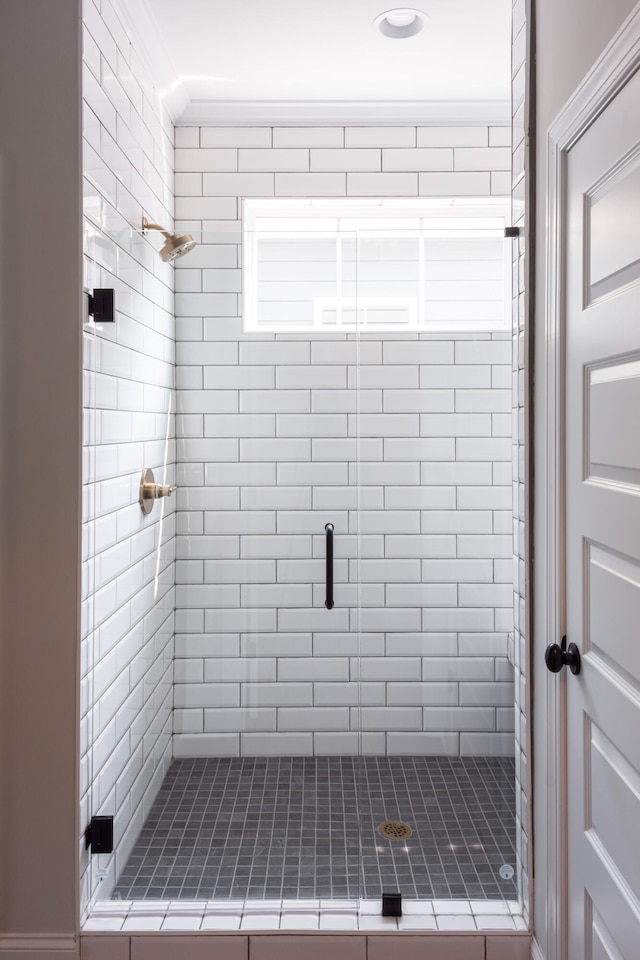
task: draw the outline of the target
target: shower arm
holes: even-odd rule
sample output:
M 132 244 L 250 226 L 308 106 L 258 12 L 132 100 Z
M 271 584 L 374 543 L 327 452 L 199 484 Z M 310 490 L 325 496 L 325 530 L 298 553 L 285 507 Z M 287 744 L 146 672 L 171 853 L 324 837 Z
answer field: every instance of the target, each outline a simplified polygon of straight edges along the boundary
M 171 236 L 166 230 L 163 226 L 153 223 L 147 221 L 146 217 L 142 217 L 142 234 L 144 235 L 150 230 L 156 230 L 162 232 L 165 237 L 168 238 Z

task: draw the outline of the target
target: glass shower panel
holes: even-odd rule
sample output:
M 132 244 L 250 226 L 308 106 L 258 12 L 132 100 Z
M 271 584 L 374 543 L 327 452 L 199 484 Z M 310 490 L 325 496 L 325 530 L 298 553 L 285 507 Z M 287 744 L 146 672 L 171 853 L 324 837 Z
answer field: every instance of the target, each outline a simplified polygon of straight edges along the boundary
M 82 478 L 83 502 L 82 533 L 81 619 L 80 696 L 80 828 L 84 830 L 97 811 L 94 783 L 94 692 L 93 675 L 95 632 L 95 553 L 96 531 L 96 356 L 98 345 L 94 327 L 87 316 L 83 331 L 83 453 Z M 81 909 L 84 910 L 98 889 L 98 867 L 87 851 L 83 849 L 80 863 Z M 94 289 L 90 277 L 85 277 L 85 289 Z M 85 271 L 90 271 L 90 266 L 85 261 Z
M 93 900 L 123 897 L 121 881 L 127 866 L 139 889 L 158 896 L 152 881 L 156 872 L 131 855 L 138 840 L 152 834 L 147 819 L 171 761 L 175 587 L 175 492 L 154 501 L 151 513 L 141 510 L 141 479 L 144 468 L 153 469 L 155 481 L 173 489 L 175 482 L 175 433 L 173 267 L 160 261 L 157 251 L 114 210 L 107 216 L 90 189 L 84 209 L 89 211 L 84 246 L 87 269 L 84 291 L 112 287 L 115 292 L 115 322 L 85 322 L 83 346 L 85 423 L 83 437 L 85 513 L 83 552 L 82 688 L 81 715 L 81 844 L 82 910 Z M 111 852 L 97 850 L 93 833 L 91 849 L 86 849 L 84 833 L 94 816 L 112 820 L 113 842 Z M 153 279 L 144 298 L 140 292 L 143 271 Z
M 359 638 L 357 618 L 358 596 L 358 338 L 355 311 L 338 296 L 338 283 L 355 278 L 355 237 L 342 234 L 339 278 L 335 233 L 304 235 L 304 231 L 273 225 L 266 237 L 243 234 L 244 259 L 237 234 L 205 234 L 190 261 L 186 256 L 177 269 L 177 286 L 187 290 L 198 264 L 243 265 L 253 276 L 253 285 L 244 282 L 245 315 L 230 316 L 231 300 L 216 305 L 224 315 L 192 319 L 181 316 L 183 301 L 177 299 L 177 398 L 180 470 L 174 719 L 174 755 L 178 760 L 177 777 L 204 787 L 202 853 L 209 861 L 195 895 L 215 899 L 302 899 L 358 897 L 360 889 L 359 829 L 356 790 Z M 256 323 L 247 331 L 249 312 Z

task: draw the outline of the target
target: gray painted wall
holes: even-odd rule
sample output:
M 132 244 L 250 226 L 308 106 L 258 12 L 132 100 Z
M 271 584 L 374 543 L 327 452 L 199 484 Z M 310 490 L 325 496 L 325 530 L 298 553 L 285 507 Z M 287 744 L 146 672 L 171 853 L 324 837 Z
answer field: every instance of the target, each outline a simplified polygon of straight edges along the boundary
M 81 199 L 80 6 L 78 0 L 4 0 L 0 8 L 0 460 L 2 467 L 0 486 L 0 750 L 0 932 L 70 933 L 77 924 L 77 782 L 81 396 L 80 391 Z M 51 830 L 33 829 L 43 814 L 52 822 Z

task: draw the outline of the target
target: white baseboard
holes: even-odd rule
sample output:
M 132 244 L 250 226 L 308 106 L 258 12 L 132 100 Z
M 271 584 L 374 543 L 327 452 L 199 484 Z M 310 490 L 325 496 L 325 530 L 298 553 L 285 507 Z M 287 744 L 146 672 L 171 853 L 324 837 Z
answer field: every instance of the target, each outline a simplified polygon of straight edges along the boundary
M 0 934 L 0 956 L 1 960 L 41 960 L 76 960 L 79 955 L 79 938 L 72 935 L 58 934 L 34 934 L 16 933 L 14 934 Z

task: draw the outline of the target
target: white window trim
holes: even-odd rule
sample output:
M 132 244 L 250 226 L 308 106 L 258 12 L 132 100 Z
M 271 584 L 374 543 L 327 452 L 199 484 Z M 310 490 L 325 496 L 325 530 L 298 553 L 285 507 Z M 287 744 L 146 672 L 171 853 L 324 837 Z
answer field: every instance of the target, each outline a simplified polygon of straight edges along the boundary
M 365 332 L 375 332 L 376 328 L 371 328 L 368 322 L 369 309 L 383 306 L 392 309 L 406 310 L 412 323 L 408 327 L 398 325 L 398 333 L 414 332 L 418 329 L 417 322 L 418 307 L 422 302 L 414 298 L 348 297 L 336 298 L 314 298 L 314 325 L 313 332 L 326 333 L 331 331 L 354 333 L 360 328 Z M 327 309 L 334 309 L 336 313 L 336 322 L 335 326 L 322 323 L 322 314 Z M 348 324 L 344 323 L 342 314 L 344 309 L 355 310 L 358 320 L 356 324 Z M 391 328 L 386 325 L 380 332 L 388 332 Z

